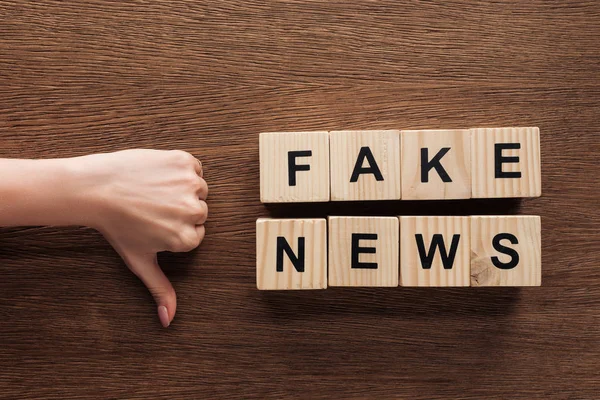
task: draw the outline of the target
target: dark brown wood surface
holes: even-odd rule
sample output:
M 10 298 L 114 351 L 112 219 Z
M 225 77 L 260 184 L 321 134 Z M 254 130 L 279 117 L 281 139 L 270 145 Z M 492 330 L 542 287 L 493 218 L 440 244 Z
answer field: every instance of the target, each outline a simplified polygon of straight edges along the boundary
M 0 157 L 61 157 L 131 148 L 184 149 L 202 158 L 210 191 L 207 237 L 199 249 L 188 254 L 164 254 L 160 258 L 179 295 L 177 315 L 170 329 L 161 329 L 151 297 L 99 234 L 86 228 L 17 228 L 0 230 L 0 398 L 65 399 L 75 398 L 186 399 L 230 398 L 401 398 L 594 399 L 600 397 L 600 168 L 600 3 L 596 1 L 370 2 L 315 1 L 0 1 Z M 466 289 L 329 289 L 325 291 L 262 293 L 255 288 L 255 220 L 262 216 L 324 216 L 330 214 L 376 215 L 443 214 L 533 214 L 542 216 L 543 280 L 542 288 Z M 361 203 L 264 207 L 259 201 L 258 132 L 267 131 L 347 129 L 436 128 L 533 125 L 541 127 L 543 198 L 523 200 Z

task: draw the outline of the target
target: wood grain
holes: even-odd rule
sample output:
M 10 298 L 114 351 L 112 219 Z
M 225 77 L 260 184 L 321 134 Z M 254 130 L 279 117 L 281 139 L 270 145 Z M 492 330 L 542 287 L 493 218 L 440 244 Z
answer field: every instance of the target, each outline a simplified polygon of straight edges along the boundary
M 399 276 L 399 222 L 397 217 L 346 217 L 334 216 L 328 218 L 328 286 L 397 287 Z M 360 234 L 377 235 L 375 239 L 362 239 L 357 241 L 356 250 L 359 263 L 377 264 L 366 269 L 364 265 L 359 268 L 353 268 L 352 253 L 353 234 Z M 367 253 L 364 248 L 375 248 L 375 254 Z
M 327 289 L 327 228 L 325 219 L 281 219 L 259 218 L 256 223 L 256 269 L 257 289 L 263 290 Z M 277 271 L 278 246 L 277 242 L 279 237 L 283 238 L 292 251 L 295 258 L 302 262 L 302 270 L 298 271 L 293 264 L 288 253 L 282 251 L 282 271 Z M 300 249 L 299 238 L 303 241 L 304 250 Z
M 137 147 L 187 150 L 202 159 L 210 189 L 207 235 L 199 250 L 184 255 L 163 254 L 159 259 L 178 293 L 178 313 L 167 331 L 160 328 L 152 298 L 98 233 L 85 229 L 21 228 L 0 231 L 0 398 L 57 399 L 329 399 L 595 399 L 600 391 L 600 275 L 598 155 L 600 151 L 600 2 L 590 0 L 555 2 L 537 0 L 373 2 L 321 1 L 102 1 L 0 1 L 0 155 L 7 157 L 57 157 Z M 257 217 L 312 218 L 333 215 L 472 215 L 542 215 L 542 288 L 334 288 L 318 291 L 261 292 L 256 289 L 255 231 Z M 503 199 L 266 205 L 260 204 L 258 133 L 273 131 L 460 128 L 469 127 L 539 126 L 541 137 L 542 198 Z
M 540 131 L 538 127 L 511 127 L 507 128 L 471 128 L 472 178 L 472 198 L 513 197 L 537 197 L 541 195 Z M 517 149 L 502 149 L 498 155 L 494 149 L 497 144 L 504 145 L 518 145 Z M 518 177 L 497 177 L 498 173 L 511 174 L 518 174 Z M 498 160 L 502 161 L 500 171 L 496 171 Z
M 453 287 L 470 286 L 470 217 L 446 216 L 401 216 L 400 221 L 400 285 L 410 287 Z M 437 246 L 429 269 L 424 266 L 418 250 L 416 235 L 421 235 L 425 255 L 431 254 L 434 235 L 441 235 L 447 256 L 454 252 L 454 258 L 450 268 L 445 268 L 442 261 L 441 248 Z M 458 238 L 455 252 L 451 251 L 453 239 L 456 234 Z
M 455 129 L 449 130 L 437 129 L 435 130 L 403 130 L 401 134 L 401 155 L 402 196 L 403 200 L 427 200 L 466 199 L 471 198 L 471 161 L 470 157 L 471 139 L 470 129 Z M 423 164 L 431 163 L 431 168 L 426 168 L 427 178 L 425 183 L 422 179 L 422 172 Z M 423 159 L 421 152 L 422 148 L 427 150 L 427 158 Z M 434 160 L 439 155 L 439 171 L 432 167 L 438 165 Z M 445 178 L 451 180 L 447 182 L 442 179 L 443 173 Z
M 401 199 L 400 146 L 400 130 L 330 131 L 331 195 L 331 201 L 368 200 L 380 200 Z M 360 172 L 352 180 L 355 169 Z
M 320 132 L 283 132 L 261 133 L 259 137 L 260 169 L 260 194 L 261 202 L 268 203 L 307 202 L 325 202 L 330 200 L 329 135 L 325 130 Z M 293 165 L 310 169 L 293 171 L 293 182 L 290 177 L 289 152 L 298 156 L 293 158 Z
M 542 274 L 541 255 L 541 220 L 539 216 L 476 216 L 471 218 L 471 286 L 540 286 Z M 505 252 L 500 253 L 493 247 L 493 238 L 500 233 L 508 233 L 516 238 L 517 243 L 512 243 L 507 239 L 498 243 L 513 249 L 518 255 L 518 262 L 514 268 L 506 270 L 495 267 L 491 258 L 496 256 L 501 264 L 512 261 L 513 256 Z

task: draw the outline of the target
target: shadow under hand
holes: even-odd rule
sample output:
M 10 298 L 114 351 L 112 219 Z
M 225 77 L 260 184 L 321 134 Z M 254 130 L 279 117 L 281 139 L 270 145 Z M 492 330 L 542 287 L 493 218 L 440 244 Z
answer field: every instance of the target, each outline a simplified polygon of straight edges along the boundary
M 178 253 L 164 252 L 158 253 L 158 263 L 165 274 L 169 279 L 178 280 L 179 278 L 183 279 L 189 276 L 191 271 L 198 263 L 196 259 L 196 254 L 199 249 L 195 249 L 190 252 L 184 253 Z

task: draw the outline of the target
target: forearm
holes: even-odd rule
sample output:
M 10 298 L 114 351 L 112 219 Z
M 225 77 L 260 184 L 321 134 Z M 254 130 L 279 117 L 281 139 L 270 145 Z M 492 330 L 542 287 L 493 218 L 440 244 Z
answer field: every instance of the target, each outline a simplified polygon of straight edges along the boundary
M 67 225 L 92 225 L 94 212 L 91 200 L 87 189 L 87 185 L 78 166 L 77 158 L 65 159 L 29 160 L 19 159 L 0 159 L 0 226 Z

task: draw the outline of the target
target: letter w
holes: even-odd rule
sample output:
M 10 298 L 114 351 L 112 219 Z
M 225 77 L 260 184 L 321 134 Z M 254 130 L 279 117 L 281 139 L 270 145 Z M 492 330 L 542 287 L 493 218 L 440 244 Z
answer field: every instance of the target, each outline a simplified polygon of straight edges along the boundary
M 423 269 L 430 269 L 435 255 L 436 247 L 439 247 L 440 251 L 440 255 L 444 269 L 452 269 L 456 254 L 456 253 L 460 238 L 460 234 L 454 234 L 452 240 L 449 253 L 447 252 L 442 234 L 434 234 L 429 249 L 426 253 L 422 234 L 415 234 L 421 264 Z

